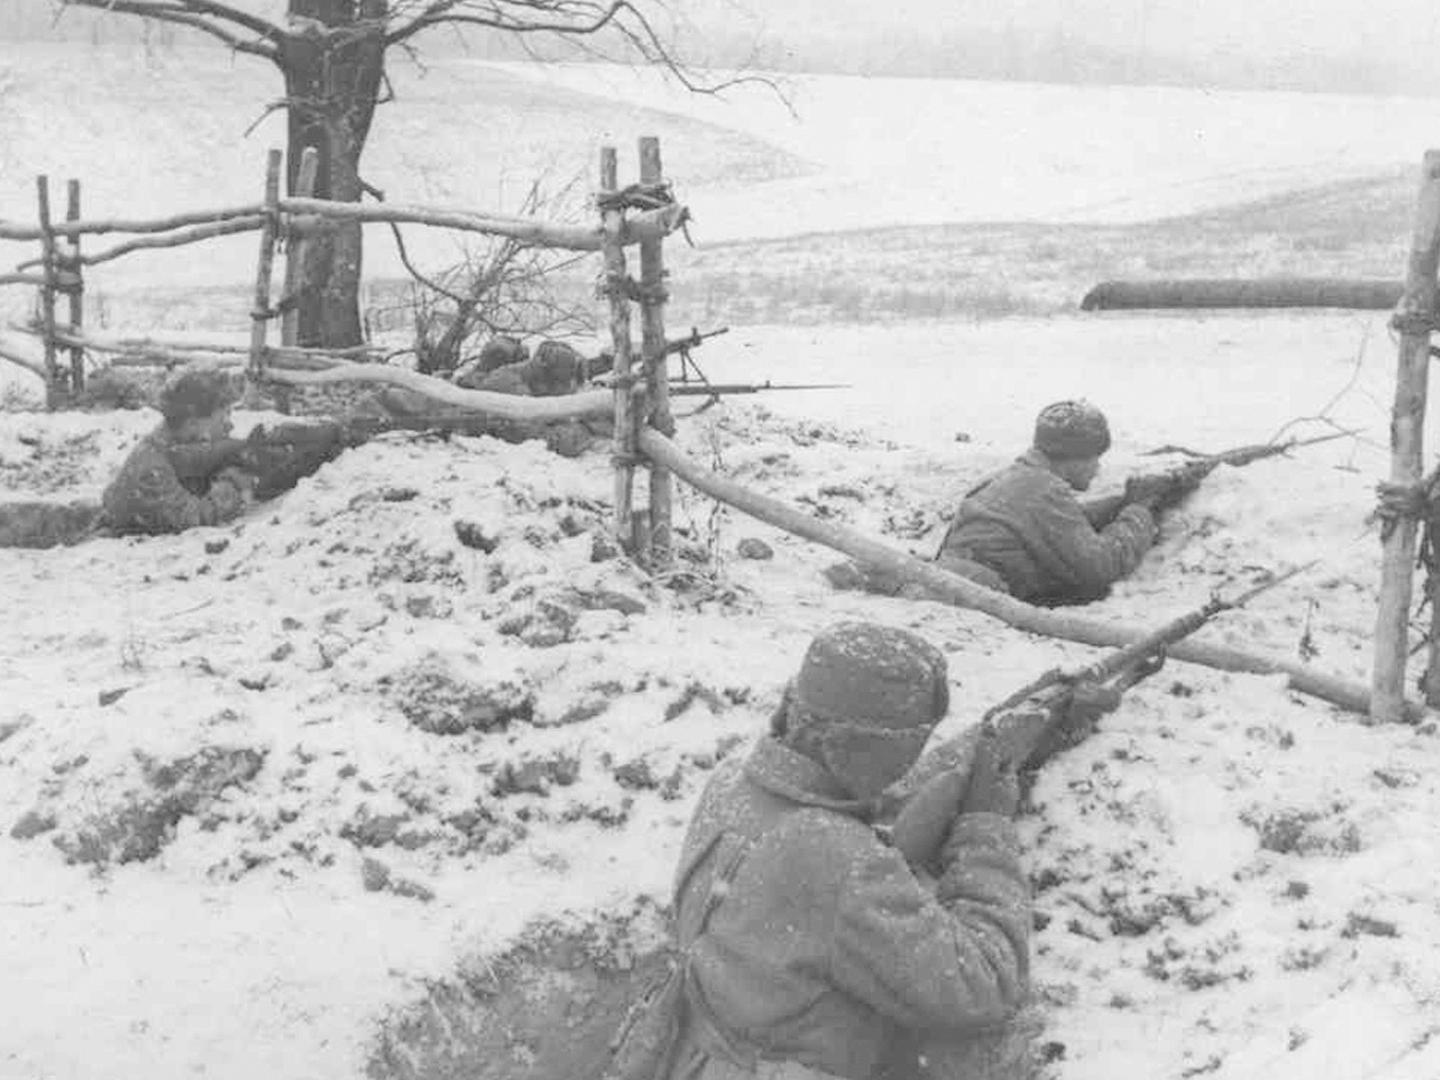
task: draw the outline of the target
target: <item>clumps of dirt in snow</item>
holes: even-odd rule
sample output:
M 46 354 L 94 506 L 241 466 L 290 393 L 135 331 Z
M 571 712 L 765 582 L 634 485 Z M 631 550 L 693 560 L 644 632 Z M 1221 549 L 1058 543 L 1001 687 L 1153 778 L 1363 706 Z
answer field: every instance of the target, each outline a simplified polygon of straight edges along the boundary
M 201 828 L 214 827 L 208 813 L 226 795 L 250 782 L 262 769 L 268 752 L 262 747 L 204 742 L 190 753 L 154 755 L 136 747 L 126 759 L 92 763 L 89 753 L 80 753 L 54 761 L 34 793 L 32 806 L 18 817 L 8 832 L 16 840 L 31 840 L 46 834 L 68 863 L 90 865 L 97 869 L 152 859 L 174 840 L 183 819 L 198 819 Z M 15 753 L 23 756 L 28 748 L 21 739 Z
M 76 413 L 45 414 L 21 412 L 6 414 L 5 423 L 0 426 L 0 492 L 23 493 L 24 497 L 96 498 L 126 449 L 157 421 L 154 412 L 126 412 L 91 415 Z
M 535 444 L 388 435 L 350 452 L 236 524 L 172 538 L 96 541 L 65 551 L 21 554 L 0 580 L 17 594 L 40 572 L 65 602 L 125 615 L 123 636 L 84 619 L 38 624 L 22 610 L 0 632 L 0 655 L 59 657 L 47 680 L 24 682 L 0 665 L 17 714 L 0 727 L 0 842 L 98 854 L 82 865 L 111 876 L 143 856 L 165 873 L 211 884 L 341 878 L 356 901 L 427 906 L 425 919 L 456 926 L 454 977 L 432 967 L 420 992 L 387 1019 L 367 1064 L 371 1077 L 583 1075 L 660 950 L 664 892 L 689 804 L 716 765 L 757 733 L 818 618 L 866 617 L 911 624 L 951 651 L 958 726 L 1047 666 L 1090 658 L 1081 648 L 1039 642 L 955 609 L 827 590 L 817 569 L 836 556 L 775 536 L 771 557 L 724 566 L 724 532 L 681 492 L 678 572 L 647 577 L 608 540 L 611 470 L 603 454 L 562 461 Z M 1402 993 L 1401 1005 L 1423 1011 L 1440 959 L 1421 927 L 1440 881 L 1418 849 L 1440 795 L 1427 764 L 1434 740 L 1417 730 L 1362 730 L 1269 681 L 1180 666 L 1140 684 L 1090 739 L 1043 772 L 1022 825 L 1035 884 L 1037 992 L 1047 1017 L 1046 1054 L 1071 1076 L 1218 1071 L 1293 998 L 1319 1000 L 1344 978 Z M 927 548 L 951 501 L 1004 457 L 967 449 L 960 462 L 730 408 L 686 427 L 685 446 L 733 478 L 869 532 Z M 1156 553 L 1091 614 L 1149 626 L 1200 603 L 1221 582 L 1251 583 L 1347 524 L 1354 494 L 1320 468 L 1303 478 L 1316 495 L 1301 525 L 1254 497 L 1264 464 L 1217 474 L 1170 520 Z M 1373 610 L 1348 556 L 1219 621 L 1206 634 L 1293 648 L 1307 630 L 1325 657 L 1359 655 Z M 118 454 L 154 422 L 129 415 L 107 439 Z M 1325 1041 L 1308 1021 L 1295 1039 L 1298 1054 Z M 1150 1034 L 1157 1023 L 1176 1033 L 1160 1048 Z
M 436 734 L 458 734 L 468 731 L 504 730 L 512 721 L 529 721 L 534 716 L 535 694 L 524 675 L 497 679 L 483 671 L 468 677 L 441 654 L 432 653 L 379 680 L 406 718 L 420 730 Z
M 956 455 L 904 447 L 870 433 L 833 424 L 783 418 L 760 406 L 752 410 L 733 410 L 713 418 L 702 446 L 729 478 L 758 488 L 792 503 L 816 517 L 894 541 L 897 545 L 928 558 L 933 552 L 961 495 L 984 475 L 1009 461 L 1006 455 L 971 449 Z
M 24 779 L 10 787 L 11 827 L 16 840 L 50 834 L 68 858 L 103 868 L 182 849 L 211 878 L 229 881 L 263 867 L 325 867 L 364 855 L 356 876 L 371 887 L 422 899 L 452 859 L 473 866 L 511 851 L 537 829 L 624 826 L 640 792 L 671 801 L 694 789 L 717 758 L 717 736 L 694 748 L 650 750 L 624 733 L 638 714 L 664 721 L 722 713 L 748 698 L 744 688 L 711 687 L 697 670 L 671 670 L 673 654 L 646 646 L 605 657 L 633 621 L 653 611 L 718 600 L 646 577 L 610 543 L 603 497 L 611 482 L 607 461 L 560 463 L 536 443 L 512 446 L 487 439 L 431 440 L 399 435 L 351 451 L 291 492 L 229 527 L 152 541 L 98 541 L 61 557 L 90 560 L 101 604 L 107 583 L 133 605 L 133 589 L 153 591 L 183 613 L 125 661 L 90 706 L 9 728 L 4 765 Z M 240 745 L 251 766 L 223 771 L 211 759 Z M 181 601 L 187 585 L 207 581 L 205 603 Z M 197 686 L 215 701 L 210 712 L 194 701 Z
M 1064 1048 L 1068 1067 L 1088 1077 L 1091 1060 L 1115 1069 L 1117 1039 L 1167 1075 L 1198 1075 L 1246 1058 L 1249 1042 L 1264 1043 L 1279 1003 L 1323 1000 L 1348 988 L 1385 986 L 1398 972 L 1415 991 L 1416 1025 L 1427 1007 L 1436 943 L 1409 933 L 1427 900 L 1383 881 L 1411 845 L 1427 798 L 1416 764 L 1433 752 L 1433 737 L 1411 730 L 1376 731 L 1301 705 L 1275 683 L 1230 685 L 1211 672 L 1195 682 L 1159 679 L 1136 688 L 1091 740 L 1061 756 L 1041 775 L 1022 827 L 1031 855 L 1037 918 L 1036 967 L 1049 1021 L 1048 1038 Z M 1160 1017 L 1173 1035 L 1162 1052 L 1144 1045 L 1143 1030 Z M 1317 1033 L 1307 1028 L 1289 1052 Z

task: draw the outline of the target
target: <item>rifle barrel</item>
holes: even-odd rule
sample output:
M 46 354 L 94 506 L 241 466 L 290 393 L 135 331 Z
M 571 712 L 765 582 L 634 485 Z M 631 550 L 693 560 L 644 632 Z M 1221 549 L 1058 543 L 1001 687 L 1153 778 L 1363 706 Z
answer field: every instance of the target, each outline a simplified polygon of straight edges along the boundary
M 998 756 L 1018 766 L 1038 753 L 1044 757 L 1053 751 L 1056 732 L 1062 732 L 1074 687 L 1084 683 L 1106 685 L 1121 693 L 1159 669 L 1164 662 L 1166 647 L 1188 637 L 1222 612 L 1233 611 L 1313 566 L 1313 562 L 1294 566 L 1229 599 L 1214 595 L 1201 606 L 1170 621 L 1134 642 L 1074 671 L 1050 670 L 987 710 L 976 728 L 927 753 L 895 788 L 901 801 L 925 782 L 960 760 L 960 747 L 978 731 L 979 736 L 997 740 Z
M 680 382 L 670 384 L 669 393 L 673 396 L 717 396 L 733 394 L 746 394 L 769 391 L 791 391 L 844 388 L 850 388 L 851 384 L 775 384 L 768 381 L 760 384 L 725 384 Z

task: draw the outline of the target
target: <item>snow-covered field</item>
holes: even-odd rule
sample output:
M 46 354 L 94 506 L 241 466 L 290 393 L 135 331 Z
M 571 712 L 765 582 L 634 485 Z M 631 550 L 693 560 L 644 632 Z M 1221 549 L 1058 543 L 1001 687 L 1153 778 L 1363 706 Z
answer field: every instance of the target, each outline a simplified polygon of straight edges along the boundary
M 569 461 L 527 444 L 390 435 L 349 453 L 291 493 L 225 528 L 0 556 L 0 1079 L 551 1076 L 564 1033 L 483 1028 L 525 945 L 588 927 L 589 960 L 622 971 L 653 930 L 688 809 L 715 762 L 759 732 L 811 634 L 834 619 L 869 618 L 916 628 L 948 652 L 953 684 L 949 734 L 1049 666 L 1088 661 L 1091 649 L 1023 634 L 970 610 L 832 591 L 819 572 L 838 556 L 684 494 L 678 509 L 690 573 L 654 581 L 605 549 L 612 476 L 603 448 Z M 1380 730 L 1266 679 L 1171 663 L 1043 777 L 1024 825 L 1038 909 L 1035 974 L 1057 1080 L 1124 1076 L 1424 1080 L 1440 1074 L 1440 796 L 1433 725 Z M 682 421 L 681 445 L 735 479 L 918 553 L 932 552 L 945 511 L 974 480 L 1021 449 L 1037 408 L 1082 393 L 1109 411 L 1117 439 L 1100 484 L 1116 485 L 1163 442 L 1211 450 L 1291 434 L 1353 428 L 1354 436 L 1214 476 L 1164 524 L 1160 545 L 1091 616 L 1151 626 L 1277 569 L 1317 564 L 1203 634 L 1365 684 L 1378 580 L 1372 485 L 1384 475 L 1394 349 L 1380 314 L 1034 317 L 864 326 L 737 326 L 698 355 L 712 377 L 850 383 L 849 389 L 739 401 Z M 815 82 L 796 96 L 819 126 L 730 116 L 716 103 L 674 100 L 671 115 L 625 111 L 626 123 L 657 124 L 703 239 L 786 208 L 797 231 L 926 220 L 1045 219 L 1125 204 L 1136 217 L 1404 167 L 1426 148 L 1421 103 L 1150 91 Z M 128 81 L 146 67 L 115 61 L 110 118 L 72 116 L 62 86 L 38 113 L 28 72 L 56 59 L 29 49 L 6 59 L 5 112 L 3 214 L 30 197 L 29 171 L 95 178 L 94 207 L 249 201 L 265 143 L 226 126 L 264 98 L 262 87 L 192 147 Z M 0 417 L 0 486 L 8 497 L 92 497 L 154 413 Z M 463 202 L 487 148 L 459 125 L 436 127 L 439 103 L 418 118 L 394 105 L 376 152 L 395 189 Z M 560 97 L 486 68 L 531 140 L 515 161 L 590 159 L 597 140 L 641 132 L 596 129 L 572 71 Z M 37 135 L 60 116 L 89 134 L 75 159 Z M 903 162 L 904 200 L 879 198 L 877 162 Z M 1205 144 L 1188 158 L 1136 137 L 1137 117 L 1178 145 Z M 848 106 L 853 118 L 841 160 L 825 118 Z M 167 152 L 137 155 L 112 139 L 128 127 Z M 139 269 L 131 286 L 157 293 L 167 270 Z M 773 545 L 769 561 L 736 554 L 747 536 Z M 731 157 L 755 183 L 725 192 Z M 1228 138 L 1246 124 L 1287 138 Z M 625 100 L 655 110 L 643 86 Z M 957 190 L 960 162 L 978 179 Z

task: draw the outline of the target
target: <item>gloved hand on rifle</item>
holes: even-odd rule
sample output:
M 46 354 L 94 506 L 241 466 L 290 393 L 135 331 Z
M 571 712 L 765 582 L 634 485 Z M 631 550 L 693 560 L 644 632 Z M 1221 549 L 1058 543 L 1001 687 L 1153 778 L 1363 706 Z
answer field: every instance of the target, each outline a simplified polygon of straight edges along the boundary
M 1160 499 L 1157 509 L 1163 511 L 1178 505 L 1199 487 L 1209 470 L 1202 468 L 1182 468 L 1172 475 L 1170 491 Z
M 1158 510 L 1161 502 L 1168 497 L 1172 483 L 1172 477 L 1162 473 L 1134 475 L 1127 479 L 1124 490 L 1124 499 L 1127 504 L 1140 504 L 1153 512 Z
M 980 733 L 972 751 L 968 770 L 958 767 L 941 773 L 919 788 L 905 803 L 897 815 L 891 830 L 891 843 L 914 869 L 930 869 L 958 816 L 971 813 L 996 813 L 1007 817 L 1015 815 L 1019 801 L 1019 784 L 1013 768 L 1000 761 L 994 739 Z
M 1143 504 L 1154 513 L 1163 512 L 1178 505 L 1199 486 L 1208 470 L 1181 467 L 1172 471 L 1134 476 L 1127 479 L 1124 491 L 1125 502 Z
M 1093 733 L 1101 717 L 1115 710 L 1121 702 L 1122 695 L 1120 690 L 1102 683 L 1079 680 L 1072 688 L 1061 720 L 1046 729 L 1021 767 L 1028 774 L 1040 768 L 1052 757 L 1079 744 Z

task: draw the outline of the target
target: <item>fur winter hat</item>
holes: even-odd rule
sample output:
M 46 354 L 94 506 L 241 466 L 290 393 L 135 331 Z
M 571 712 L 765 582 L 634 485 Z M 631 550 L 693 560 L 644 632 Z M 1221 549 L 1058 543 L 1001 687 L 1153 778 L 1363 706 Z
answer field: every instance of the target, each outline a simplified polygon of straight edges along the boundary
M 583 358 L 574 348 L 562 342 L 547 339 L 537 347 L 528 367 L 527 382 L 534 396 L 555 396 L 573 393 L 582 382 Z
M 791 703 L 802 722 L 832 722 L 884 729 L 902 729 L 933 724 L 946 714 L 949 704 L 946 657 L 938 649 L 911 631 L 871 623 L 844 622 L 824 630 L 811 643 L 790 689 Z
M 193 365 L 182 370 L 167 381 L 159 395 L 159 409 L 168 425 L 176 427 L 188 420 L 209 416 L 235 403 L 237 394 L 227 374 L 219 368 Z
M 1109 449 L 1111 440 L 1108 424 L 1103 413 L 1091 403 L 1082 399 L 1057 402 L 1045 407 L 1037 417 L 1033 442 L 1035 447 L 1051 458 L 1068 459 L 1098 457 Z
M 486 342 L 479 354 L 477 365 L 480 373 L 484 374 L 504 366 L 525 361 L 530 357 L 527 347 L 513 336 L 497 335 Z

